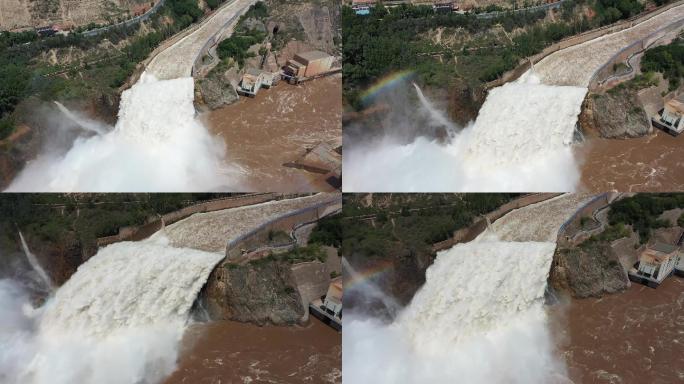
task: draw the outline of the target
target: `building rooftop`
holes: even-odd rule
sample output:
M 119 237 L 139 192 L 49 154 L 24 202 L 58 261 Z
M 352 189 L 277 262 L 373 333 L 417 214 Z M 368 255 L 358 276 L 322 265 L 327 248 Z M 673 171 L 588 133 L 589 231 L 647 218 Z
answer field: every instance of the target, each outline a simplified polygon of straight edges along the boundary
M 678 247 L 669 244 L 661 243 L 656 243 L 656 244 L 647 248 L 641 253 L 640 257 L 640 261 L 645 263 L 654 264 L 661 264 L 669 260 L 676 252 Z
M 684 102 L 681 101 L 677 99 L 672 99 L 665 104 L 668 109 L 676 112 L 680 114 L 684 114 Z
M 675 252 L 678 248 L 676 245 L 659 242 L 656 242 L 651 248 L 660 252 L 669 254 Z

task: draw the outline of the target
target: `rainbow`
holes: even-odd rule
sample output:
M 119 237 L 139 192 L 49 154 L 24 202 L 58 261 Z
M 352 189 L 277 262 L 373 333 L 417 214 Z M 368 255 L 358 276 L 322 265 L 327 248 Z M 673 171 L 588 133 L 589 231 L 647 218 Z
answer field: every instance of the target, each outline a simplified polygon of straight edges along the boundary
M 351 289 L 360 284 L 367 281 L 372 280 L 377 277 L 381 276 L 390 271 L 393 267 L 393 263 L 389 261 L 383 261 L 367 269 L 360 271 L 356 271 L 356 274 L 350 275 L 344 282 L 344 289 L 346 290 Z
M 413 76 L 415 72 L 412 70 L 403 70 L 396 72 L 392 73 L 384 77 L 378 81 L 376 83 L 361 94 L 361 101 L 364 105 L 368 105 L 377 95 L 386 90 L 394 88 L 404 80 L 409 78 Z

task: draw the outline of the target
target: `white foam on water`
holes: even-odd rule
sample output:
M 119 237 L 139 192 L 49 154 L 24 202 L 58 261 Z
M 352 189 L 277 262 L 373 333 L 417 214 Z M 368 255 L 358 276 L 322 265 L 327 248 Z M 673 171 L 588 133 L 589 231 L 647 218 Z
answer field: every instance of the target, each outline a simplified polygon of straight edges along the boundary
M 198 293 L 216 264 L 223 258 L 222 254 L 170 247 L 161 238 L 154 241 L 117 243 L 104 248 L 78 268 L 76 272 L 39 311 L 32 310 L 25 297 L 9 283 L 0 284 L 0 325 L 0 381 L 8 384 L 127 383 L 157 383 L 174 371 L 178 355 L 178 345 L 189 317 L 189 312 Z
M 345 168 L 344 190 L 348 192 L 369 191 L 413 191 L 436 192 L 475 191 L 569 191 L 576 189 L 580 178 L 579 168 L 571 147 L 576 124 L 587 88 L 543 85 L 534 74 L 528 73 L 516 81 L 491 90 L 475 122 L 457 134 L 446 144 L 420 136 L 409 144 L 399 143 L 389 135 L 368 144 L 357 143 L 345 149 L 343 164 Z M 445 118 L 432 116 L 436 123 Z
M 585 195 L 566 194 L 510 212 L 492 225 L 474 241 L 456 245 L 450 249 L 439 253 L 426 273 L 426 282 L 390 325 L 357 314 L 345 316 L 343 338 L 343 377 L 353 383 L 393 384 L 428 383 L 448 384 L 458 382 L 475 384 L 506 383 L 535 384 L 568 383 L 564 363 L 556 356 L 544 306 L 544 295 L 556 245 L 557 232 L 563 223 L 589 198 Z M 499 237 L 497 231 L 505 233 L 505 241 Z M 520 226 L 531 226 L 531 231 Z
M 107 132 L 85 138 L 80 136 L 66 153 L 45 153 L 29 163 L 11 184 L 7 191 L 77 191 L 81 192 L 188 191 L 206 191 L 222 189 L 235 189 L 240 183 L 238 171 L 225 163 L 225 145 L 218 140 L 195 118 L 194 99 L 194 83 L 191 77 L 159 81 L 153 76 L 144 73 L 139 82 L 122 94 L 118 121 L 115 127 Z M 94 128 L 88 122 L 80 121 L 87 127 Z
M 414 297 L 411 303 L 390 326 L 372 320 L 346 317 L 344 322 L 343 345 L 343 377 L 353 383 L 386 383 L 405 384 L 421 382 L 440 383 L 464 382 L 469 383 L 548 383 L 563 377 L 565 373 L 563 364 L 554 358 L 552 341 L 547 327 L 543 301 L 546 282 L 555 247 L 555 243 L 533 242 L 505 242 L 491 239 L 458 245 L 438 255 L 436 261 L 427 271 L 425 284 Z

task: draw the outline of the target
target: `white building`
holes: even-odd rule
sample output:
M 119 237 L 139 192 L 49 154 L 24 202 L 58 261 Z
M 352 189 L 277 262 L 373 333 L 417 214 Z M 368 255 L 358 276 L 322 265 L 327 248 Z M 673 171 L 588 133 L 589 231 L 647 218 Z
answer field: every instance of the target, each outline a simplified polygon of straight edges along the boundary
M 680 259 L 677 246 L 663 243 L 658 243 L 645 249 L 639 257 L 638 269 L 636 273 L 638 276 L 659 284 L 672 273 L 674 269 L 678 264 Z
M 254 97 L 261 88 L 269 88 L 277 82 L 275 76 L 271 73 L 252 68 L 249 68 L 242 78 L 238 92 L 240 94 L 244 96 Z
M 677 99 L 673 99 L 665 103 L 664 109 L 659 117 L 653 119 L 654 124 L 660 128 L 666 130 L 672 134 L 677 135 L 684 131 L 684 102 Z
M 324 300 L 323 305 L 324 309 L 328 314 L 340 319 L 342 311 L 342 303 L 343 287 L 342 278 L 340 277 L 333 280 L 330 285 L 327 293 Z

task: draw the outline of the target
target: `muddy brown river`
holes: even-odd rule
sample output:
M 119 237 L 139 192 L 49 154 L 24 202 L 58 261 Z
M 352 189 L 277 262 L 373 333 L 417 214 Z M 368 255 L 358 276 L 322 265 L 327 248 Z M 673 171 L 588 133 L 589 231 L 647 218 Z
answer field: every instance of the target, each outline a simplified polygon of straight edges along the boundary
M 684 382 L 684 279 L 671 276 L 657 290 L 634 283 L 625 293 L 607 295 L 600 299 L 572 300 L 569 305 L 551 307 L 550 314 L 560 352 L 567 363 L 569 376 L 576 384 L 607 383 L 624 384 L 639 383 L 660 384 Z
M 192 325 L 185 333 L 177 371 L 166 380 L 164 384 L 226 384 L 275 383 L 280 384 L 309 383 L 330 383 L 341 384 L 341 334 L 313 318 L 309 325 L 304 327 L 278 327 L 270 326 L 260 327 L 253 325 L 227 321 L 223 321 Z
M 598 191 L 617 190 L 623 192 L 634 191 L 655 192 L 684 190 L 684 158 L 682 154 L 684 147 L 684 135 L 673 137 L 661 131 L 657 130 L 656 134 L 646 137 L 625 140 L 592 138 L 576 150 L 578 161 L 583 161 L 582 168 L 582 188 L 591 191 Z
M 296 86 L 283 82 L 270 89 L 262 89 L 255 98 L 242 97 L 237 103 L 205 114 L 203 118 L 212 133 L 223 138 L 227 147 L 228 161 L 243 168 L 246 180 L 252 190 L 287 191 L 295 191 L 302 192 L 335 190 L 322 175 L 283 166 L 284 163 L 292 162 L 308 148 L 322 142 L 340 146 L 342 133 L 341 120 L 342 112 L 341 75 L 337 75 L 307 82 Z

